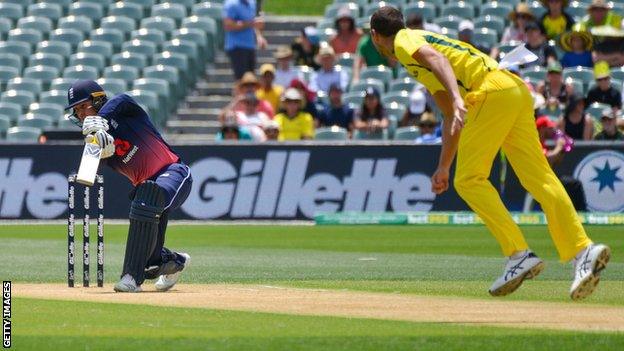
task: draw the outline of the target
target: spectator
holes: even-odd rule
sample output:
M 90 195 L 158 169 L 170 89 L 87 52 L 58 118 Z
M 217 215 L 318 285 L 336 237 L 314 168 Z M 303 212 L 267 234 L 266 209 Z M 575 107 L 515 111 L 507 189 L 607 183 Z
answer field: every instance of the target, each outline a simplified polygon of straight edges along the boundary
M 576 140 L 592 140 L 594 130 L 592 117 L 585 113 L 585 102 L 582 96 L 575 93 L 570 95 L 562 117 L 559 121 L 558 128 L 565 132 L 565 134 Z
M 535 20 L 535 18 L 530 9 L 527 3 L 523 2 L 519 2 L 515 7 L 514 11 L 510 12 L 509 17 L 511 25 L 505 28 L 501 40 L 502 43 L 507 43 L 513 41 L 527 42 L 527 40 L 525 28 L 526 24 Z
M 353 110 L 342 102 L 342 88 L 337 84 L 331 84 L 329 91 L 329 103 L 320 115 L 318 119 L 319 126 L 330 127 L 335 125 L 343 128 L 351 132 L 353 128 Z
M 588 106 L 595 102 L 602 103 L 610 105 L 613 109 L 620 110 L 622 106 L 621 96 L 621 92 L 616 88 L 611 85 L 610 70 L 608 63 L 604 61 L 598 61 L 594 67 L 594 75 L 596 82 L 596 86 L 589 90 L 586 101 L 586 105 Z
M 422 85 L 416 83 L 416 85 L 410 94 L 410 103 L 403 116 L 400 122 L 399 121 L 399 126 L 403 127 L 412 126 L 418 126 L 422 115 L 428 110 L 426 94 Z
M 471 45 L 480 51 L 484 53 L 489 53 L 491 48 L 483 46 L 481 43 L 473 43 L 474 26 L 473 22 L 469 20 L 462 20 L 458 26 L 458 39 L 463 42 L 467 43 Z
M 355 25 L 355 20 L 349 8 L 345 6 L 339 9 L 335 22 L 335 27 L 337 34 L 331 39 L 329 43 L 334 50 L 336 54 L 348 53 L 355 54 L 358 43 L 363 34 Z
M 616 115 L 612 109 L 604 109 L 602 112 L 601 121 L 602 127 L 602 131 L 597 134 L 594 138 L 596 140 L 624 140 L 624 134 L 618 130 L 616 123 Z
M 380 100 L 380 93 L 375 87 L 367 87 L 363 103 L 360 109 L 358 109 L 354 115 L 354 128 L 359 131 L 371 134 L 377 134 L 388 128 L 389 120 L 385 110 Z
M 312 139 L 314 136 L 314 126 L 313 117 L 308 113 L 302 110 L 303 97 L 296 88 L 287 88 L 282 97 L 282 105 L 285 111 L 276 115 L 274 119 L 278 124 L 280 129 L 279 140 L 295 140 Z
M 252 138 L 252 140 L 261 142 L 266 140 L 266 136 L 262 127 L 271 119 L 266 114 L 258 110 L 258 103 L 259 101 L 256 94 L 249 92 L 244 95 L 242 102 L 244 109 L 240 111 L 236 111 L 236 121 L 238 125 L 246 127 Z
M 306 83 L 299 79 L 293 79 L 288 87 L 291 87 L 297 89 L 303 98 L 304 111 L 312 115 L 314 119 L 318 119 L 319 115 L 319 111 L 317 110 L 316 103 L 317 96 L 316 92 L 311 90 L 306 84 Z
M 416 13 L 412 13 L 406 18 L 405 22 L 407 29 L 419 29 L 428 31 L 433 32 L 438 34 L 442 34 L 442 28 L 437 24 L 424 21 L 421 15 Z
M 547 10 L 545 14 L 539 19 L 539 23 L 545 30 L 546 35 L 548 39 L 555 39 L 567 30 L 570 30 L 575 21 L 564 9 L 568 4 L 568 0 L 541 0 L 543 5 Z
M 259 87 L 259 83 L 255 75 L 251 72 L 246 72 L 236 86 L 234 93 L 234 97 L 230 103 L 223 110 L 218 119 L 223 122 L 227 114 L 232 111 L 243 111 L 245 108 L 243 101 L 245 94 L 250 93 L 256 94 Z M 274 116 L 274 110 L 272 106 L 268 101 L 259 98 L 257 109 L 269 116 Z
M 239 126 L 236 121 L 236 116 L 230 112 L 225 116 L 220 129 L 215 138 L 216 141 L 231 140 L 229 141 L 248 140 L 252 140 L 251 136 L 246 128 Z
M 294 57 L 294 61 L 296 65 L 306 65 L 313 68 L 314 70 L 318 70 L 320 66 L 315 60 L 315 58 L 319 51 L 320 38 L 318 34 L 318 30 L 314 26 L 309 26 L 301 29 L 301 34 L 291 46 Z
M 266 63 L 260 67 L 260 86 L 256 93 L 259 99 L 267 100 L 271 105 L 274 111 L 278 110 L 280 101 L 280 97 L 283 92 L 283 87 L 278 85 L 274 84 L 276 68 L 272 64 Z
M 225 32 L 225 50 L 230 59 L 235 78 L 239 81 L 245 72 L 255 71 L 256 59 L 256 46 L 262 48 L 266 47 L 267 43 L 261 32 L 264 24 L 262 20 L 256 17 L 256 0 L 228 0 L 224 3 L 223 10 L 223 24 Z
M 418 124 L 421 134 L 415 141 L 416 144 L 440 144 L 442 141 L 440 136 L 436 134 L 436 129 L 438 126 L 438 122 L 433 113 L 429 112 L 424 112 Z
M 336 60 L 334 50 L 329 45 L 321 47 L 317 56 L 317 60 L 321 67 L 318 71 L 312 73 L 310 80 L 310 88 L 315 91 L 321 91 L 328 93 L 330 85 L 334 83 L 339 84 L 342 90 L 346 90 L 349 80 L 349 78 L 345 70 L 338 70 L 336 66 Z
M 301 79 L 303 76 L 299 69 L 292 66 L 292 60 L 293 56 L 292 51 L 290 47 L 283 45 L 285 46 L 279 46 L 274 54 L 274 57 L 277 61 L 277 65 L 275 73 L 275 78 L 274 83 L 283 87 L 287 87 L 293 79 L 297 78 Z
M 610 10 L 608 4 L 603 0 L 593 0 L 587 10 L 588 11 L 588 15 L 584 17 L 582 23 L 586 30 L 590 31 L 592 28 L 602 26 L 610 26 L 616 29 L 620 29 L 621 27 L 622 17 L 614 12 Z
M 570 84 L 564 82 L 562 74 L 562 67 L 558 61 L 551 61 L 547 67 L 547 73 L 545 81 L 540 82 L 537 88 L 537 92 L 541 94 L 549 104 L 554 100 L 561 104 L 566 104 L 568 100 L 568 96 L 574 92 L 574 87 Z
M 593 40 L 593 47 L 592 51 L 594 62 L 603 61 L 607 61 L 611 67 L 615 67 L 624 66 L 624 38 L 622 30 L 608 26 L 592 27 L 591 32 Z
M 364 67 L 383 65 L 390 67 L 397 67 L 396 62 L 389 63 L 387 59 L 377 51 L 372 41 L 370 33 L 370 21 L 365 21 L 363 29 L 365 34 L 359 40 L 353 66 L 352 79 L 354 83 L 359 81 L 360 73 Z
M 266 140 L 269 141 L 275 141 L 279 140 L 280 128 L 279 124 L 274 120 L 268 120 L 264 126 L 264 132 L 266 136 Z
M 549 62 L 557 60 L 557 55 L 555 50 L 553 47 L 549 46 L 544 35 L 543 27 L 534 22 L 529 22 L 526 25 L 527 44 L 526 42 L 525 47 L 539 58 L 536 61 L 523 65 L 522 68 L 529 67 L 535 65 L 546 66 Z
M 560 40 L 560 44 L 565 53 L 561 60 L 562 65 L 564 68 L 569 67 L 581 66 L 588 67 L 593 67 L 593 62 L 591 50 L 593 42 L 591 34 L 585 30 L 581 24 L 575 24 L 571 30 L 561 35 Z

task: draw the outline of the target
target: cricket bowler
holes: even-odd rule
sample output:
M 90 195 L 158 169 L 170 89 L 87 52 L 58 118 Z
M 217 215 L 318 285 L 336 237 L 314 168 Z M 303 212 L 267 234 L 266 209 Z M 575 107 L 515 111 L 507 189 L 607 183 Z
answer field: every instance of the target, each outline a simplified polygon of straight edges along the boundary
M 107 165 L 130 180 L 134 187 L 131 193 L 130 220 L 123 267 L 120 281 L 113 287 L 116 292 L 141 292 L 141 286 L 145 279 L 157 279 L 155 286 L 158 291 L 168 291 L 178 282 L 180 272 L 190 264 L 190 254 L 174 252 L 164 247 L 164 243 L 169 213 L 181 206 L 188 196 L 191 188 L 192 180 L 189 167 L 181 162 L 180 158 L 164 140 L 152 123 L 148 115 L 131 96 L 124 93 L 108 99 L 102 87 L 92 80 L 78 80 L 68 89 L 68 105 L 65 109 L 73 109 L 70 119 L 81 127 L 87 143 L 95 141 L 101 148 L 101 157 Z
M 469 44 L 427 31 L 406 29 L 401 12 L 393 7 L 382 7 L 370 19 L 372 39 L 379 52 L 389 58 L 398 60 L 414 78 L 426 86 L 444 115 L 442 148 L 437 169 L 432 177 L 432 191 L 439 195 L 448 189 L 450 168 L 457 152 L 454 185 L 458 193 L 483 220 L 500 245 L 503 253 L 508 259 L 503 273 L 488 290 L 493 297 L 507 295 L 518 289 L 524 280 L 534 278 L 544 269 L 544 263 L 529 247 L 520 230 L 505 207 L 497 192 L 488 179 L 493 161 L 501 147 L 504 151 L 521 183 L 541 205 L 547 218 L 549 231 L 562 261 L 572 261 L 574 265 L 574 276 L 570 291 L 571 298 L 575 300 L 587 297 L 594 291 L 599 281 L 599 275 L 610 259 L 610 249 L 605 245 L 592 243 L 579 220 L 569 197 L 550 167 L 542 151 L 535 125 L 532 97 L 521 79 L 506 70 L 498 69 L 498 63 Z

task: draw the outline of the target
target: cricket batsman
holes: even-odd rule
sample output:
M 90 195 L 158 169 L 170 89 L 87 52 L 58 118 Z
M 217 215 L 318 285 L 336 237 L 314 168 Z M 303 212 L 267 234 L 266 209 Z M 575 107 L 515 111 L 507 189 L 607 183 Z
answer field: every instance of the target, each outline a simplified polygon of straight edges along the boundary
M 68 105 L 65 109 L 73 109 L 70 119 L 80 126 L 87 142 L 95 140 L 102 150 L 101 157 L 109 167 L 128 178 L 135 188 L 131 191 L 130 221 L 121 280 L 113 287 L 116 292 L 141 292 L 141 286 L 145 279 L 157 279 L 155 286 L 158 291 L 168 291 L 178 282 L 180 272 L 190 264 L 190 256 L 186 253 L 176 253 L 164 247 L 164 243 L 169 213 L 181 206 L 188 196 L 191 188 L 192 180 L 189 167 L 181 162 L 180 158 L 165 141 L 152 123 L 147 113 L 128 94 L 121 94 L 108 99 L 102 87 L 92 80 L 78 80 L 68 89 Z
M 528 246 L 519 228 L 512 219 L 495 189 L 488 180 L 492 163 L 500 148 L 504 151 L 521 183 L 541 205 L 547 217 L 549 231 L 562 261 L 572 261 L 574 265 L 574 277 L 570 290 L 571 299 L 585 298 L 594 291 L 599 281 L 599 275 L 610 259 L 610 250 L 606 245 L 592 243 L 581 224 L 569 197 L 550 167 L 542 151 L 535 125 L 532 97 L 522 80 L 506 70 L 499 69 L 497 62 L 468 44 L 427 31 L 406 29 L 401 12 L 393 7 L 382 7 L 370 19 L 372 39 L 379 52 L 389 58 L 398 60 L 412 76 L 426 86 L 444 115 L 442 148 L 437 169 L 432 177 L 432 191 L 439 195 L 449 188 L 449 170 L 457 152 L 454 185 L 458 193 L 483 220 L 500 245 L 504 254 L 508 259 L 503 273 L 488 290 L 492 296 L 502 296 L 514 292 L 524 280 L 534 278 L 544 269 L 544 263 Z

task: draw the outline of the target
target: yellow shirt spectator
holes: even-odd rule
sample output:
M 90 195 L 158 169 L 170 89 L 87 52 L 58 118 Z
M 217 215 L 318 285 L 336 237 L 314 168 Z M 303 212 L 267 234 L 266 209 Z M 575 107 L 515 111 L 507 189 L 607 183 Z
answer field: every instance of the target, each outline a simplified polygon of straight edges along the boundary
M 469 44 L 427 31 L 421 30 L 402 29 L 396 35 L 394 42 L 395 55 L 412 76 L 425 86 L 432 94 L 445 89 L 435 76 L 432 71 L 418 63 L 412 56 L 422 45 L 429 45 L 447 57 L 452 67 L 460 89 L 460 93 L 463 97 L 480 83 L 488 72 L 497 69 L 498 63 L 487 55 L 478 50 Z
M 295 140 L 310 139 L 314 137 L 314 127 L 313 118 L 308 112 L 301 111 L 291 118 L 285 113 L 279 113 L 273 119 L 279 124 L 280 128 L 279 140 Z
M 280 98 L 283 92 L 283 87 L 276 85 L 272 85 L 268 90 L 262 87 L 257 90 L 256 94 L 259 99 L 268 101 L 272 106 L 275 111 L 278 111 L 280 102 Z

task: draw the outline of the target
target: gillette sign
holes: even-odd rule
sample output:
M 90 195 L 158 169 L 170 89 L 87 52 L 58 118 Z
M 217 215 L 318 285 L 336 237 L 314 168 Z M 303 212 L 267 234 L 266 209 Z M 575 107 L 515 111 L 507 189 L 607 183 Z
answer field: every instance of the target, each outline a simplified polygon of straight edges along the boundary
M 381 212 L 386 211 L 430 211 L 436 195 L 431 192 L 431 183 L 429 175 L 419 172 L 397 175 L 398 158 L 388 157 L 375 158 L 369 157 L 346 158 L 338 161 L 348 172 L 341 176 L 332 165 L 323 170 L 323 163 L 316 162 L 314 168 L 310 167 L 311 150 L 272 150 L 268 149 L 264 157 L 239 159 L 235 164 L 226 157 L 206 157 L 190 163 L 194 181 L 191 193 L 181 210 L 190 217 L 198 219 L 233 218 L 276 218 L 280 219 L 311 218 L 318 212 L 331 213 L 349 211 Z

